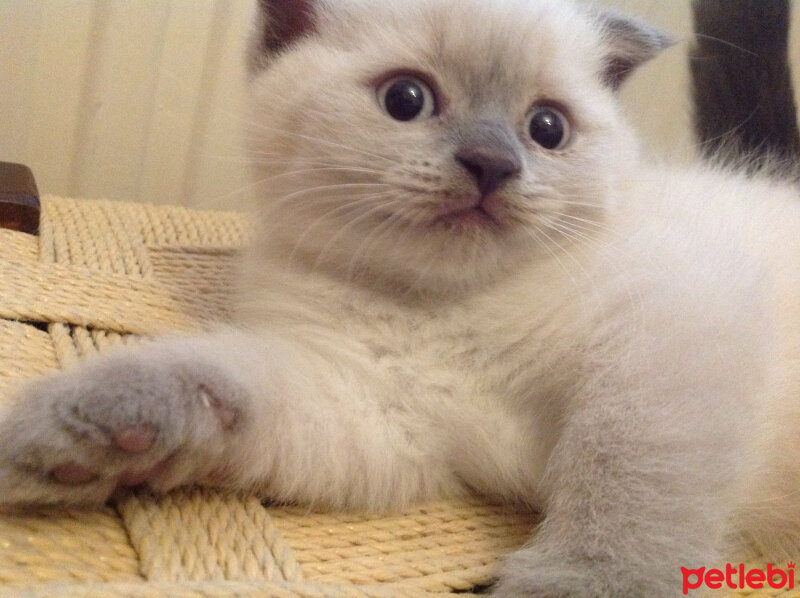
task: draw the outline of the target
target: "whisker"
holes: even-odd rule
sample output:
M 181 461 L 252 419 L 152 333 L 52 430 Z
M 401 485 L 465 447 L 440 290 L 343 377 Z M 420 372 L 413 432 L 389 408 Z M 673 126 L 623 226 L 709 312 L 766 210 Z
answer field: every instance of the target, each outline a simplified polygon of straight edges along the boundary
M 724 39 L 709 35 L 699 33 L 695 33 L 695 37 L 704 39 L 716 42 L 721 44 L 730 47 L 757 58 L 762 59 L 760 55 L 742 46 L 733 43 Z M 690 59 L 696 59 L 696 57 L 690 57 Z
M 361 196 L 347 201 L 343 204 L 337 206 L 321 215 L 311 223 L 306 228 L 295 241 L 289 257 L 290 261 L 294 259 L 297 251 L 309 234 L 323 222 L 339 213 L 354 209 L 365 204 L 370 204 L 376 199 L 371 196 Z
M 290 200 L 310 194 L 319 193 L 325 191 L 353 189 L 376 188 L 391 188 L 389 184 L 377 183 L 343 183 L 323 185 L 312 187 L 303 188 L 285 195 L 278 199 L 276 203 L 285 203 Z
M 583 217 L 575 216 L 575 215 L 562 212 L 553 212 L 561 218 L 570 219 L 568 220 L 579 222 L 585 225 L 592 227 L 597 227 L 600 229 L 604 229 L 608 230 L 608 227 L 605 222 L 590 219 Z
M 599 210 L 603 210 L 603 204 L 599 202 L 570 200 L 560 199 L 549 199 L 545 200 L 560 205 L 574 206 L 581 207 L 585 207 Z
M 582 232 L 574 230 L 570 224 L 555 221 L 549 225 L 561 234 L 577 240 L 578 246 L 582 245 L 592 250 L 592 255 L 601 259 L 604 269 L 616 272 L 621 271 L 620 258 L 630 257 L 628 253 L 611 243 L 604 242 L 605 234 L 613 233 L 610 229 L 606 230 L 601 237 L 597 236 L 594 231 L 587 235 Z M 630 284 L 625 284 L 623 288 L 631 307 L 631 313 L 639 314 L 638 323 L 639 328 L 644 327 L 644 301 L 641 291 L 637 286 Z
M 319 252 L 311 270 L 315 270 L 322 261 L 327 252 L 345 233 L 358 223 L 363 221 L 385 210 L 390 207 L 399 203 L 399 200 L 394 199 L 374 206 L 356 217 L 339 229 L 328 241 Z
M 576 289 L 581 288 L 573 274 L 563 261 L 558 254 L 548 243 L 548 241 L 557 247 L 563 253 L 563 248 L 550 237 L 540 226 L 528 230 L 529 236 L 535 241 L 537 245 L 546 251 L 559 265 L 559 266 L 567 275 Z M 540 237 L 544 236 L 544 240 Z
M 574 217 L 570 215 L 554 212 L 558 219 L 547 224 L 552 226 L 558 224 L 574 233 L 579 234 L 588 242 L 595 245 L 603 245 L 611 247 L 613 246 L 605 240 L 607 236 L 613 239 L 619 239 L 618 234 L 610 227 L 604 224 Z M 606 242 L 600 243 L 601 239 Z
M 374 228 L 362 241 L 353 253 L 347 268 L 347 277 L 350 281 L 354 279 L 356 265 L 360 260 L 362 254 L 367 252 L 387 234 L 397 229 L 397 225 L 405 219 L 404 215 L 402 210 L 397 210 L 392 214 L 383 222 Z
M 356 197 L 352 197 L 340 194 L 328 194 L 324 196 L 316 196 L 304 200 L 298 205 L 292 205 L 291 210 L 293 215 L 298 215 L 311 210 L 315 210 L 321 207 L 332 204 L 335 208 L 342 206 L 343 202 L 352 207 L 362 203 L 371 203 L 374 198 L 383 196 L 388 192 L 384 191 L 376 191 L 375 193 L 365 194 L 361 194 Z M 285 206 L 288 201 L 278 201 L 264 209 L 263 218 L 266 219 L 271 218 L 273 214 Z M 280 225 L 280 218 L 276 224 Z
M 256 124 L 260 130 L 265 131 L 281 136 L 308 141 L 327 147 L 354 152 L 363 156 L 389 163 L 393 161 L 388 157 L 358 148 L 323 137 L 312 136 L 297 132 L 267 126 L 263 124 Z
M 250 156 L 248 163 L 253 165 L 276 166 L 299 166 L 313 168 L 331 168 L 335 169 L 339 168 L 349 170 L 355 172 L 364 172 L 372 174 L 383 175 L 384 171 L 374 168 L 370 168 L 361 164 L 355 165 L 331 159 L 325 160 L 318 158 L 313 158 L 303 157 L 301 161 L 296 157 L 291 157 L 281 154 L 247 150 L 246 155 Z

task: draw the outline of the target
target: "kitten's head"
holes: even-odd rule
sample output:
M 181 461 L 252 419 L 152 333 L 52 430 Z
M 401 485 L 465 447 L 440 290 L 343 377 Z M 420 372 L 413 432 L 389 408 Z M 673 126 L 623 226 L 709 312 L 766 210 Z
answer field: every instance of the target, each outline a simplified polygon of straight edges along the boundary
M 618 112 L 615 91 L 630 71 L 665 47 L 665 39 L 652 29 L 617 15 L 592 11 L 557 0 L 260 0 L 261 13 L 251 47 L 251 84 L 250 145 L 263 186 L 262 197 L 271 250 L 281 246 L 288 256 L 339 275 L 369 275 L 370 279 L 423 289 L 469 287 L 489 281 L 528 261 L 550 254 L 590 233 L 612 201 L 615 180 L 635 159 L 635 145 L 624 117 Z

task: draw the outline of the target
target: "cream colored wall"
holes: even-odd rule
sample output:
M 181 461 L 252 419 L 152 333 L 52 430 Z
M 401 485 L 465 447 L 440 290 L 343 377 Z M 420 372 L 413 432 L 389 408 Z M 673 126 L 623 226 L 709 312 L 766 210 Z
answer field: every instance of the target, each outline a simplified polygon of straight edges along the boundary
M 104 197 L 199 206 L 238 206 L 247 176 L 239 148 L 240 110 L 243 88 L 241 61 L 243 41 L 251 9 L 251 0 L 0 0 L 0 160 L 25 162 L 34 168 L 41 191 L 74 196 Z
M 638 15 L 671 35 L 676 44 L 657 60 L 643 66 L 622 90 L 622 97 L 646 147 L 656 154 L 666 156 L 672 159 L 690 159 L 695 155 L 692 134 L 692 116 L 690 102 L 688 57 L 692 27 L 690 0 L 608 0 L 602 3 L 624 11 Z
M 206 207 L 239 207 L 247 192 L 248 176 L 239 144 L 243 82 L 241 51 L 253 0 L 0 0 L 0 160 L 25 162 L 33 167 L 43 192 L 77 196 L 113 198 Z M 681 43 L 636 74 L 622 94 L 648 148 L 669 158 L 686 159 L 692 155 L 686 57 L 690 29 L 689 0 L 604 0 L 604 4 L 637 13 L 671 33 Z M 794 44 L 791 52 L 800 66 L 800 45 Z

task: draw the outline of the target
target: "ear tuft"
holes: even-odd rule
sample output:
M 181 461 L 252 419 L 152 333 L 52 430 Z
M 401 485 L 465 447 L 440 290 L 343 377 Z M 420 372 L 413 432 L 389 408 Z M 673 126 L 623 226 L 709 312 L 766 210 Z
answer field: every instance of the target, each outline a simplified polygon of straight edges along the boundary
M 314 32 L 316 24 L 315 13 L 316 0 L 258 0 L 259 18 L 260 51 L 269 54 L 279 52 L 296 41 Z
M 617 90 L 637 67 L 658 55 L 674 43 L 670 38 L 654 27 L 637 19 L 611 11 L 596 12 L 602 30 L 607 49 L 604 75 L 604 80 L 612 89 Z

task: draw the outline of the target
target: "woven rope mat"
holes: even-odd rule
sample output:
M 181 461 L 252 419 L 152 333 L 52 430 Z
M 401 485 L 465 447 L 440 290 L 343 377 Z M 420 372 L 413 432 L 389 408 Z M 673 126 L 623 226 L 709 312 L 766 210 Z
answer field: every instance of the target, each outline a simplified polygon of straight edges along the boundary
M 130 495 L 101 510 L 45 509 L 0 516 L 0 597 L 129 597 L 134 598 L 255 597 L 421 598 L 450 593 L 467 593 L 492 581 L 499 557 L 523 544 L 534 524 L 530 515 L 474 502 L 449 502 L 422 506 L 394 516 L 376 517 L 312 513 L 298 508 L 265 508 L 256 498 L 189 488 L 160 498 L 141 493 Z M 226 317 L 233 261 L 249 230 L 242 215 L 133 204 L 45 197 L 39 237 L 0 229 L 0 401 L 8 400 L 18 382 L 146 335 L 197 328 Z M 800 592 L 749 595 L 800 597 Z

